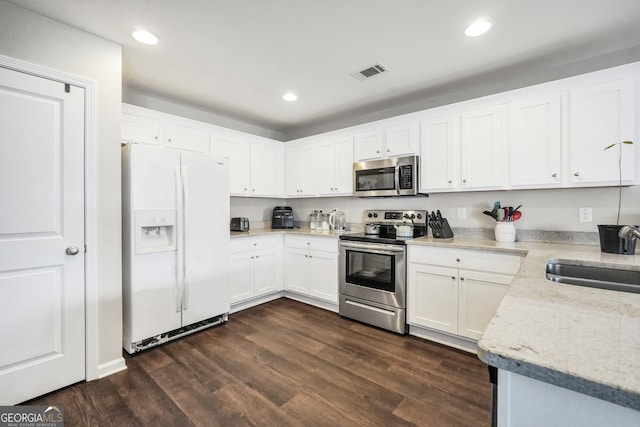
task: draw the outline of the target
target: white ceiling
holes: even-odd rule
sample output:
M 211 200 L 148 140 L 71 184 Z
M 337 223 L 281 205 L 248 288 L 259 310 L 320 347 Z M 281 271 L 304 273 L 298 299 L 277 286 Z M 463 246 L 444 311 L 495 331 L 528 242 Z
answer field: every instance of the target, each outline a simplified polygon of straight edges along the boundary
M 542 70 L 567 63 L 624 52 L 616 61 L 625 62 L 640 60 L 640 0 L 261 0 L 10 0 L 15 4 L 123 45 L 123 90 L 146 94 L 233 118 L 286 135 L 334 121 L 344 123 L 345 118 L 415 104 L 417 99 L 475 82 L 479 85 L 505 78 L 506 73 L 522 73 L 522 81 L 537 81 L 527 72 L 543 74 Z M 478 17 L 485 17 L 493 23 L 492 31 L 478 38 L 470 39 L 462 34 L 465 27 Z M 140 27 L 153 31 L 161 40 L 157 46 L 144 46 L 131 39 L 130 31 Z M 350 75 L 378 61 L 391 71 L 362 82 Z M 280 98 L 287 91 L 295 91 L 299 96 L 298 102 L 288 103 Z

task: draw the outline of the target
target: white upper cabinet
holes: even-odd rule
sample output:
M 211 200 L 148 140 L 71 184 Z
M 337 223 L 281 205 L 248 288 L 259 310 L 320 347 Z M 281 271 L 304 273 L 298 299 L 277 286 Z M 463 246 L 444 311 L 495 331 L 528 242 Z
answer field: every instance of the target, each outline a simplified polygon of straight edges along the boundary
M 383 142 L 384 134 L 382 130 L 378 130 L 357 134 L 355 137 L 355 157 L 358 161 L 382 158 L 384 155 L 384 151 Z
M 229 159 L 230 181 L 230 192 L 232 196 L 246 196 L 250 194 L 251 174 L 250 149 L 251 151 L 250 143 L 247 141 L 226 136 L 212 135 L 212 147 L 211 151 L 213 156 L 220 156 Z
M 573 185 L 614 184 L 619 181 L 619 171 L 618 166 L 619 146 L 603 152 L 606 146 L 626 140 L 631 140 L 636 144 L 622 146 L 622 179 L 627 183 L 633 183 L 636 179 L 636 152 L 639 141 L 635 140 L 636 93 L 635 82 L 631 80 L 623 80 L 572 91 L 570 95 L 571 118 L 570 123 L 570 154 L 571 162 L 569 174 L 570 181 Z
M 385 133 L 385 139 L 384 156 L 399 156 L 410 155 L 418 153 L 418 122 L 412 122 L 386 128 Z
M 209 132 L 205 128 L 200 129 L 194 126 L 182 125 L 168 122 L 162 117 L 157 118 L 127 113 L 123 113 L 121 125 L 121 137 L 123 141 L 147 144 L 152 144 L 185 151 L 194 151 L 209 154 L 210 149 Z M 151 110 L 148 114 L 153 114 Z
M 275 143 L 270 144 L 266 143 L 251 141 L 251 174 L 251 187 L 250 195 L 264 197 L 281 197 L 284 192 L 284 176 L 283 172 L 284 156 L 284 149 L 283 144 Z
M 123 141 L 148 144 L 159 145 L 164 136 L 163 127 L 160 121 L 129 114 L 123 114 L 121 126 L 122 139 Z
M 194 151 L 209 154 L 210 141 L 209 143 L 210 134 L 208 130 L 198 129 L 171 123 L 167 123 L 165 127 L 166 147 L 189 151 Z
M 562 127 L 561 96 L 560 94 L 512 103 L 509 106 L 509 119 L 508 123 L 509 135 L 506 145 L 509 153 L 507 164 L 509 171 L 509 180 L 508 185 L 512 187 L 553 187 L 562 185 Z
M 461 189 L 466 190 L 498 189 L 502 188 L 503 153 L 502 132 L 502 106 L 495 106 L 461 113 Z
M 287 197 L 310 197 L 315 195 L 316 191 L 315 160 L 315 147 L 312 143 L 298 144 L 295 143 L 291 144 L 287 144 L 285 150 L 285 163 L 286 187 L 285 189 Z
M 355 138 L 355 159 L 358 161 L 417 154 L 418 152 L 418 122 L 411 122 L 402 124 L 391 126 L 383 130 L 377 130 L 357 134 Z
M 330 139 L 319 142 L 316 147 L 317 153 L 316 157 L 318 162 L 316 170 L 317 172 L 317 192 L 319 196 L 348 196 L 353 194 L 353 165 L 354 153 L 353 138 L 349 136 L 336 139 Z
M 420 135 L 421 143 L 420 150 L 421 154 L 420 161 L 420 192 L 453 191 L 460 188 L 460 114 L 446 116 L 422 121 Z

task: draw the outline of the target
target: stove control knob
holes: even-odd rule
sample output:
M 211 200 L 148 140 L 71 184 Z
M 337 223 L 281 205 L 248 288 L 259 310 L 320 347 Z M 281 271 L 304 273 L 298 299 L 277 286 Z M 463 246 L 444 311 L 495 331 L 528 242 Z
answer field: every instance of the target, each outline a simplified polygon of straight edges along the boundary
M 377 213 L 373 213 L 373 217 L 376 218 L 378 217 L 378 214 Z
M 422 215 L 420 214 L 418 214 L 417 217 L 418 219 L 422 219 Z
M 415 214 L 412 213 L 410 217 L 411 219 L 415 219 L 416 218 Z
M 372 218 L 373 214 L 372 213 L 368 213 L 367 217 L 368 215 L 368 218 Z

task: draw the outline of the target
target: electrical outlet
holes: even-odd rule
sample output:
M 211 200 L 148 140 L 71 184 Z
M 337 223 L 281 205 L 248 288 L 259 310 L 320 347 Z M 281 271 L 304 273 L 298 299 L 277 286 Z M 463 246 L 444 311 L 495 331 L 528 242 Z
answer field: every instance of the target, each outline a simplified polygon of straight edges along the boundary
M 579 222 L 590 223 L 592 222 L 592 208 L 588 207 L 589 208 L 579 208 Z
M 458 219 L 466 219 L 466 208 L 462 207 L 459 207 L 457 211 L 458 213 Z

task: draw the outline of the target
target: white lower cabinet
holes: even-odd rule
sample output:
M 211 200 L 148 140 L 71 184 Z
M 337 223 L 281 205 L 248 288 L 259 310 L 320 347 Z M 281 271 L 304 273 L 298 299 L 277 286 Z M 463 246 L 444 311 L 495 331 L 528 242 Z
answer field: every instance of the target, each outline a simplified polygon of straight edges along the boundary
M 284 254 L 285 271 L 284 276 L 284 286 L 285 290 L 309 296 L 336 304 L 338 303 L 338 238 L 285 235 Z
M 232 305 L 244 301 L 271 293 L 282 291 L 282 235 L 262 236 L 235 238 L 231 240 L 230 273 L 230 301 Z
M 501 254 L 457 249 L 409 246 L 408 283 L 407 295 L 408 323 L 469 339 L 478 340 L 491 319 L 519 268 L 521 260 L 519 255 Z

